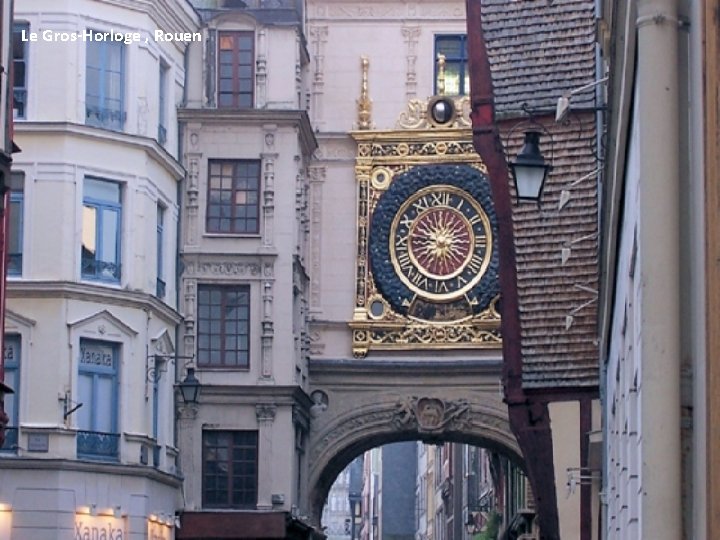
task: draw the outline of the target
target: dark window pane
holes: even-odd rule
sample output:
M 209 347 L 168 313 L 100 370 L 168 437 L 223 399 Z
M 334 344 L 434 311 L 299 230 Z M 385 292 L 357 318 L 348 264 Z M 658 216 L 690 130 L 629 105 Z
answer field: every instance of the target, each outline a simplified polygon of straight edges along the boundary
M 258 233 L 259 202 L 258 191 L 260 183 L 260 165 L 258 161 L 223 161 L 221 162 L 212 162 L 209 171 L 206 224 L 208 232 L 239 233 Z M 253 217 L 252 223 L 240 218 Z
M 203 496 L 203 505 L 207 507 L 224 507 L 229 508 L 252 507 L 256 504 L 257 496 L 257 464 L 258 446 L 257 431 L 203 431 L 203 484 L 202 488 Z
M 218 63 L 217 69 L 218 75 L 218 106 L 222 108 L 249 107 L 252 103 L 253 82 L 252 82 L 254 59 L 254 34 L 250 32 L 219 32 Z M 240 82 L 247 79 L 245 90 L 241 88 Z M 243 93 L 249 93 L 249 96 L 244 96 Z
M 249 305 L 250 298 L 248 286 L 229 286 L 199 285 L 198 290 L 197 328 L 198 336 L 198 364 L 216 367 L 247 367 L 247 361 L 249 357 Z
M 467 40 L 465 35 L 448 35 L 444 36 L 436 36 L 435 41 L 436 85 L 437 92 L 437 76 L 439 76 L 437 69 L 437 57 L 440 53 L 445 56 L 445 93 L 451 95 L 464 95 L 469 91 L 468 76 L 468 71 Z

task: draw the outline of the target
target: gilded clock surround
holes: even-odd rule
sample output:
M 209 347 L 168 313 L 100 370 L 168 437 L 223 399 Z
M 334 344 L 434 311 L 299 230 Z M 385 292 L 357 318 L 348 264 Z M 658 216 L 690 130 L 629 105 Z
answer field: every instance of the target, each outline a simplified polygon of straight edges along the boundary
M 500 318 L 496 307 L 498 296 L 493 208 L 483 164 L 472 145 L 467 98 L 447 98 L 453 105 L 455 113 L 447 124 L 439 126 L 429 114 L 435 100 L 412 100 L 401 115 L 395 130 L 363 130 L 350 133 L 357 143 L 355 174 L 358 186 L 356 299 L 353 319 L 350 324 L 353 332 L 353 354 L 361 358 L 372 350 L 500 348 Z M 407 234 L 407 251 L 402 240 L 390 241 L 390 234 Z M 372 252 L 379 245 L 387 246 L 387 258 Z M 377 239 L 377 228 L 387 229 L 387 239 Z M 383 195 L 399 191 L 392 205 Z M 405 292 L 399 295 L 388 290 L 396 286 Z M 429 169 L 435 175 L 422 181 Z M 448 170 L 458 170 L 448 180 Z M 396 186 L 406 182 L 405 190 Z

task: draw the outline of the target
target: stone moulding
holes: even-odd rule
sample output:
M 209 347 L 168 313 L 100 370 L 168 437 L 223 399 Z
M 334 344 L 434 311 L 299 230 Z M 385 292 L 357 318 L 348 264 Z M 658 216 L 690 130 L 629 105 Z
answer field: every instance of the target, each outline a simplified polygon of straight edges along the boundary
M 313 516 L 319 518 L 328 490 L 338 473 L 355 457 L 365 450 L 384 443 L 403 440 L 455 440 L 496 449 L 520 464 L 522 463 L 516 441 L 510 430 L 508 417 L 496 392 L 485 395 L 468 395 L 453 400 L 437 395 L 396 396 L 392 399 L 356 407 L 344 414 L 330 414 L 322 416 L 332 421 L 328 424 L 311 425 L 309 453 L 309 478 L 311 509 Z

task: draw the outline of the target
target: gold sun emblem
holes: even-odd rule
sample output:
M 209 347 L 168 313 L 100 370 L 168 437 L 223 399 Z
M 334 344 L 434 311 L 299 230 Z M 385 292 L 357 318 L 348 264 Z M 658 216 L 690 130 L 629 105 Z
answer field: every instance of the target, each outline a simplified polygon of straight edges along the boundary
M 460 213 L 452 209 L 446 208 L 438 208 L 424 212 L 416 221 L 410 236 L 410 247 L 411 255 L 416 261 L 419 267 L 432 275 L 447 278 L 462 270 L 472 250 L 471 227 Z

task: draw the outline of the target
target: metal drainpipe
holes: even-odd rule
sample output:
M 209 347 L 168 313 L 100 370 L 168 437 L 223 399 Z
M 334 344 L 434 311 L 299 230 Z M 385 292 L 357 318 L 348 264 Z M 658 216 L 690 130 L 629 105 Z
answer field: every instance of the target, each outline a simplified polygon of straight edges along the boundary
M 679 168 L 678 11 L 677 0 L 637 0 L 637 63 L 635 109 L 636 121 L 632 129 L 638 129 L 640 186 L 639 193 L 639 247 L 638 258 L 640 274 L 637 278 L 641 293 L 640 360 L 642 364 L 640 426 L 643 438 L 641 453 L 641 522 L 643 538 L 675 540 L 682 538 L 681 467 L 680 333 L 677 318 L 680 312 L 679 263 Z
M 182 209 L 183 205 L 182 196 L 182 191 L 184 183 L 184 178 L 177 183 L 176 190 L 176 196 L 178 207 L 178 217 L 176 229 L 175 268 L 175 308 L 178 313 L 180 312 L 180 295 L 181 289 L 180 282 L 182 261 L 180 255 L 182 236 Z M 189 47 L 186 47 L 184 53 L 184 74 L 182 106 L 187 106 L 188 67 L 189 65 Z M 176 116 L 176 121 L 178 128 L 178 138 L 177 145 L 178 159 L 182 164 L 184 150 L 183 143 L 184 130 L 180 122 L 177 122 L 177 113 Z M 175 412 L 175 393 L 173 388 L 173 410 L 174 422 L 173 439 L 175 448 L 178 448 L 178 430 L 179 424 L 177 416 Z M 177 358 L 180 345 L 181 335 L 180 326 L 184 323 L 180 322 L 175 329 L 175 353 Z M 180 362 L 176 357 L 174 373 L 175 381 L 180 381 L 182 370 Z M 182 464 L 178 458 L 178 468 L 182 471 Z M 187 355 L 187 352 L 183 350 L 181 356 Z
M 602 199 L 604 176 L 604 169 L 603 164 L 607 158 L 604 151 L 603 141 L 607 130 L 606 121 L 606 107 L 607 103 L 606 94 L 602 85 L 596 85 L 595 90 L 596 120 L 596 151 L 599 161 L 600 171 L 597 176 L 596 185 L 598 197 L 597 218 L 598 230 L 603 231 L 602 215 L 604 210 Z M 608 432 L 605 412 L 606 394 L 607 358 L 602 356 L 599 360 L 599 387 L 600 417 L 603 446 L 608 440 Z M 606 461 L 603 456 L 601 460 L 601 484 L 598 496 L 600 505 L 597 514 L 599 523 L 593 523 L 593 527 L 597 532 L 598 538 L 605 538 L 605 525 L 607 518 L 607 507 L 605 503 L 603 491 L 607 485 L 607 478 Z M 603 60 L 600 43 L 596 43 L 595 64 L 595 80 L 599 80 L 604 77 Z M 598 22 L 604 17 L 602 0 L 595 0 L 595 15 Z M 602 244 L 598 239 L 598 250 Z

